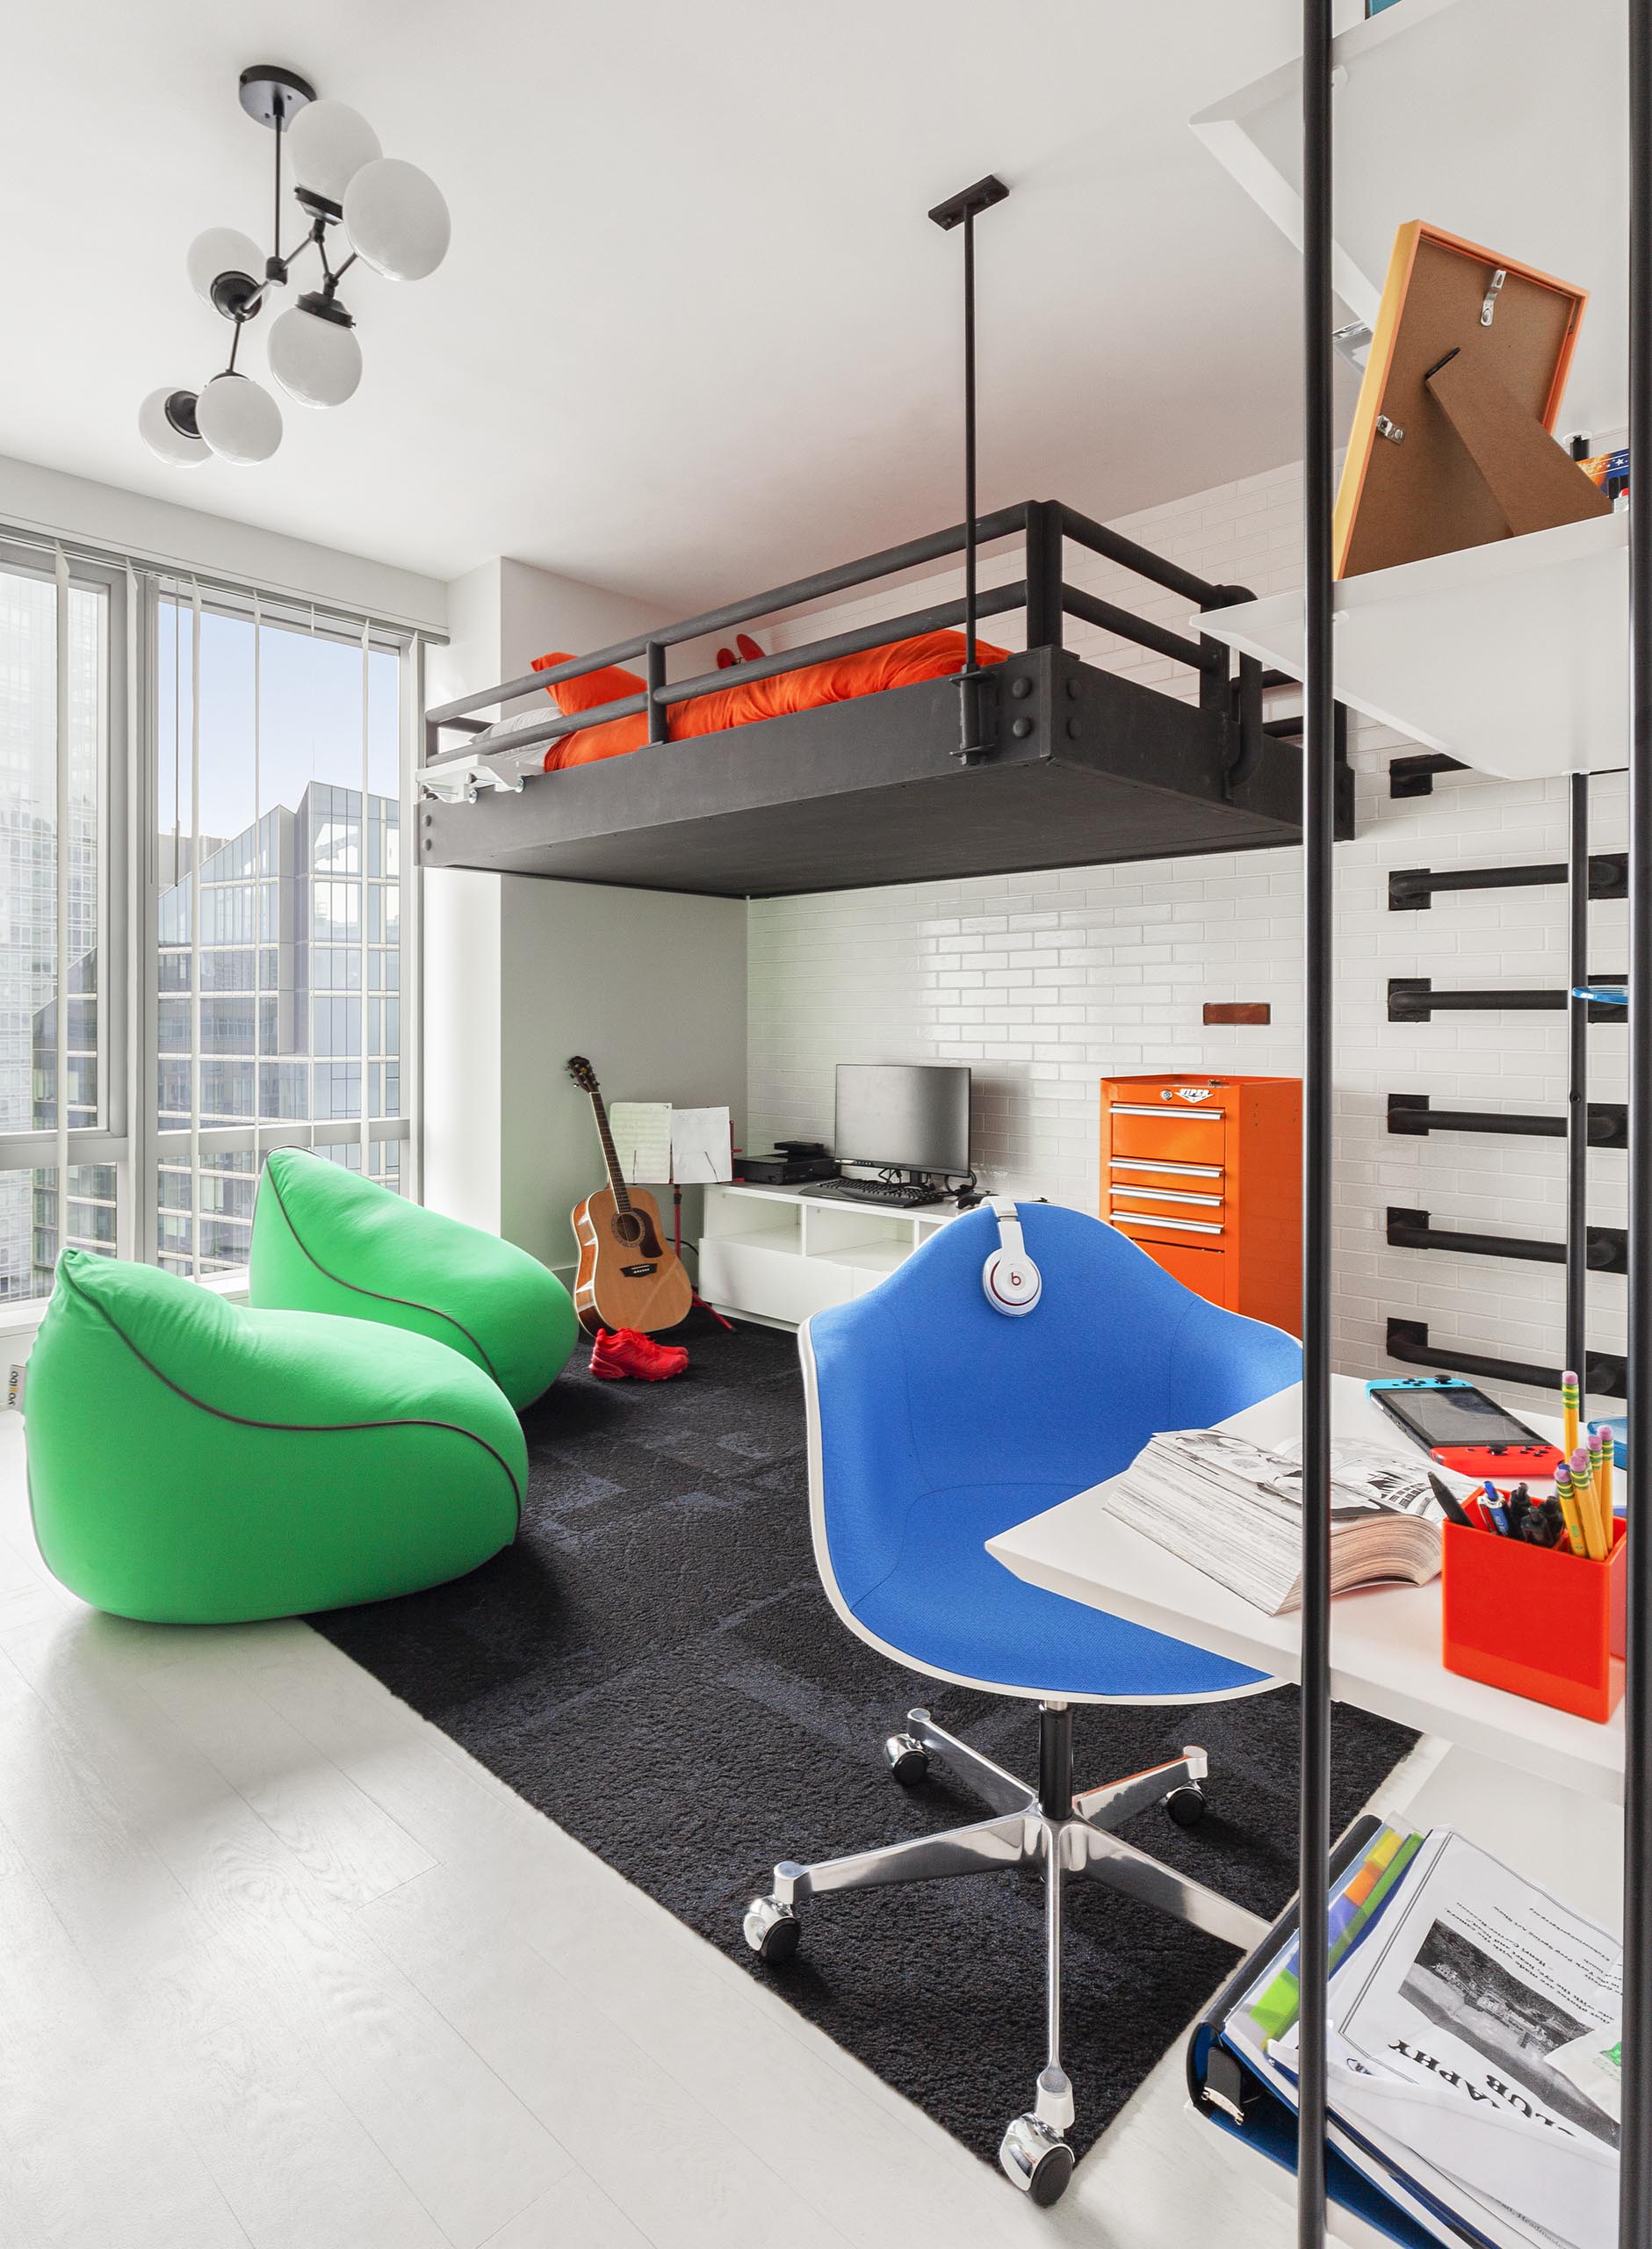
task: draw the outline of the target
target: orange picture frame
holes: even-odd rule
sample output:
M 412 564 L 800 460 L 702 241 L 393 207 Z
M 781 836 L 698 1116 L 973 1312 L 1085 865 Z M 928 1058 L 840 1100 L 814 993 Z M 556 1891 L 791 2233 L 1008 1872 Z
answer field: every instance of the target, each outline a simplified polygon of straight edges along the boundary
M 1332 572 L 1339 579 L 1610 510 L 1609 503 L 1553 439 L 1588 292 L 1425 222 L 1414 220 L 1398 229 L 1353 424 L 1334 518 Z

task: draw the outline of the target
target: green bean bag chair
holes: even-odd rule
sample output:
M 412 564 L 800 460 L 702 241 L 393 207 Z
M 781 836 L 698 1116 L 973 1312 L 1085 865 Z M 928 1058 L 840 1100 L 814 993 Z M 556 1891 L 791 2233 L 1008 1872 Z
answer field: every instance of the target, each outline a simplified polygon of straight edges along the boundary
M 250 1262 L 250 1300 L 257 1307 L 327 1312 L 403 1328 L 442 1341 L 488 1372 L 519 1413 L 542 1393 L 565 1365 L 577 1341 L 578 1325 L 570 1294 L 552 1273 L 528 1253 L 491 1234 L 424 1209 L 329 1161 L 297 1150 L 283 1150 L 268 1158 L 256 1204 Z
M 156 1268 L 70 1249 L 60 1260 L 55 1289 L 29 1360 L 25 1414 L 30 1498 L 39 1549 L 55 1577 L 92 1606 L 123 1616 L 163 1623 L 241 1622 L 369 1602 L 428 1587 L 472 1570 L 515 1538 L 528 1467 L 522 1428 L 497 1386 L 457 1353 L 422 1337 L 311 1313 L 248 1311 Z

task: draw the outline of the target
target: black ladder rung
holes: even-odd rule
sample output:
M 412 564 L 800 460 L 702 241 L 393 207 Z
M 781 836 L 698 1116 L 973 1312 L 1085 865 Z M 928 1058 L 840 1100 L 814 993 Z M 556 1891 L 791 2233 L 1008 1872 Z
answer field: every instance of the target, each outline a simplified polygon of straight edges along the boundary
M 1564 1242 L 1435 1228 L 1427 1211 L 1389 1206 L 1386 1214 L 1386 1238 L 1389 1246 L 1564 1265 L 1567 1249 Z M 1591 1225 L 1585 1228 L 1586 1262 L 1591 1271 L 1621 1273 L 1627 1272 L 1627 1232 L 1622 1228 Z
M 1418 1137 L 1438 1131 L 1564 1139 L 1568 1125 L 1565 1116 L 1432 1109 L 1428 1095 L 1389 1094 L 1387 1103 L 1387 1127 L 1391 1133 Z M 1591 1146 L 1625 1150 L 1627 1145 L 1627 1105 L 1620 1103 L 1590 1103 L 1588 1139 Z
M 1391 1022 L 1426 1022 L 1435 1012 L 1565 1011 L 1569 995 L 1566 987 L 1435 991 L 1429 978 L 1390 979 L 1388 987 L 1388 1019 Z M 1621 1004 L 1604 1002 L 1589 1003 L 1590 1021 L 1626 1022 L 1627 1011 Z M 1588 982 L 1597 986 L 1627 986 L 1627 974 L 1591 974 Z
M 1565 884 L 1569 871 L 1565 861 L 1519 866 L 1445 870 L 1410 869 L 1390 871 L 1389 880 L 1389 907 L 1391 911 L 1427 910 L 1436 892 L 1503 889 Z M 1626 853 L 1603 853 L 1591 856 L 1589 893 L 1591 900 L 1620 900 L 1627 897 L 1627 858 Z
M 1553 1391 L 1560 1387 L 1562 1370 L 1483 1355 L 1430 1346 L 1427 1323 L 1392 1318 L 1387 1323 L 1385 1347 L 1389 1356 L 1400 1362 Z M 1587 1397 L 1601 1394 L 1620 1399 L 1625 1397 L 1626 1363 L 1622 1355 L 1589 1351 L 1587 1355 L 1583 1384 Z

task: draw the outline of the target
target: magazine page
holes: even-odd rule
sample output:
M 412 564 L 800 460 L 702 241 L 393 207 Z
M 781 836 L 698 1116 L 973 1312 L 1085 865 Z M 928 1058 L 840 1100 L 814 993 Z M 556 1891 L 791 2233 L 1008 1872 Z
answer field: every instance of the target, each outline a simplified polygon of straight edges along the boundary
M 1346 1962 L 1331 1980 L 1331 2019 L 1348 2050 L 1369 2066 L 1367 2078 L 1350 2069 L 1340 2092 L 1365 2117 L 1389 2116 L 1387 2129 L 1477 2195 L 1578 2249 L 1610 2249 L 1615 2224 L 1618 2123 L 1606 2108 L 1551 2057 L 1592 2036 L 1614 2040 L 1620 2004 L 1621 1950 L 1614 1940 L 1461 1838 L 1453 1835 L 1368 1946 Z M 1410 2105 L 1397 2100 L 1391 2080 L 1416 2089 Z

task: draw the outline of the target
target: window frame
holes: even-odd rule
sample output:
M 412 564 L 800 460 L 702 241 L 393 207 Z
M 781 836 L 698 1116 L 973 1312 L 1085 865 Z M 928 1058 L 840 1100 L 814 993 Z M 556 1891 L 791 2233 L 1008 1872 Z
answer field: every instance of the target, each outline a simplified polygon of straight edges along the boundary
M 363 1119 L 256 1120 L 242 1124 L 162 1132 L 158 1123 L 158 995 L 160 789 L 160 619 L 163 600 L 184 597 L 198 582 L 202 610 L 252 622 L 256 599 L 266 628 L 305 630 L 357 647 L 364 627 L 374 648 L 393 650 L 397 658 L 400 904 L 408 923 L 400 943 L 401 973 L 422 991 L 420 875 L 413 846 L 416 788 L 416 723 L 422 712 L 423 633 L 387 620 L 350 617 L 295 599 L 198 580 L 188 570 L 151 568 L 140 575 L 139 660 L 147 669 L 137 755 L 148 829 L 135 843 L 143 858 L 134 955 L 139 969 L 129 995 L 135 1008 L 138 1064 L 130 1141 L 137 1238 L 133 1254 L 141 1262 L 156 1263 L 161 1254 L 158 1167 L 162 1157 L 179 1153 L 267 1155 L 278 1149 L 341 1146 L 362 1142 Z M 402 1115 L 379 1123 L 368 1138 L 397 1140 L 402 1148 L 401 1194 L 416 1202 L 422 1184 L 422 1082 L 417 1040 L 402 1059 Z M 197 1282 L 232 1284 L 246 1269 L 191 1275 Z M 365 810 L 364 806 L 362 895 L 365 917 Z
M 373 647 L 395 652 L 398 687 L 399 913 L 400 1115 L 393 1118 L 264 1121 L 200 1130 L 195 1141 L 202 1155 L 360 1143 L 364 1136 L 400 1143 L 400 1193 L 415 1204 L 422 1194 L 422 871 L 415 844 L 426 647 L 444 638 L 430 627 L 223 579 L 154 558 L 126 555 L 21 524 L 0 525 L 0 568 L 52 582 L 60 550 L 68 562 L 70 585 L 94 586 L 105 595 L 104 720 L 99 770 L 99 1124 L 73 1127 L 67 1137 L 71 1166 L 113 1165 L 117 1178 L 116 1257 L 153 1263 L 159 1255 L 159 1157 L 191 1135 L 159 1132 L 157 1009 L 161 742 L 159 621 L 163 594 L 199 587 L 203 606 L 252 619 L 256 604 L 271 626 L 312 631 L 358 646 L 364 630 Z M 55 1127 L 0 1134 L 0 1171 L 55 1171 L 60 1139 Z M 30 1337 L 51 1300 L 47 1294 L 0 1304 L 0 1335 Z M 196 1284 L 227 1298 L 245 1295 L 245 1268 L 198 1274 Z M 61 1227 L 67 1184 L 59 1182 Z M 364 1023 L 370 994 L 360 994 Z
M 99 1124 L 70 1127 L 67 1138 L 71 1167 L 112 1163 L 119 1169 L 118 1212 L 129 1211 L 132 1101 L 130 978 L 131 880 L 127 850 L 131 795 L 129 671 L 132 645 L 128 573 L 124 564 L 87 559 L 63 542 L 70 586 L 93 587 L 103 592 L 102 737 L 98 763 L 98 1045 Z M 0 1171 L 56 1170 L 60 1135 L 54 1126 L 0 1134 Z M 0 532 L 0 571 L 54 583 L 56 544 L 17 542 Z M 45 1303 L 45 1298 L 16 1298 L 0 1309 L 0 1322 L 10 1327 L 16 1314 Z M 58 1006 L 68 1006 L 65 964 L 59 963 Z M 129 1219 L 118 1226 L 117 1241 L 131 1240 Z M 68 1185 L 59 1181 L 60 1234 Z M 55 1099 L 65 1103 L 69 1088 L 58 1086 Z

